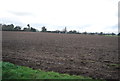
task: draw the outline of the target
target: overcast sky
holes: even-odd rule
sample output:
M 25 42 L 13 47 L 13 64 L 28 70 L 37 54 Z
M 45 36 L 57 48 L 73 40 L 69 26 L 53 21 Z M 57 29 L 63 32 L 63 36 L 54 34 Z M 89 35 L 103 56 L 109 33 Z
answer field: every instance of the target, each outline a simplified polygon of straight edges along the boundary
M 69 30 L 76 30 L 80 32 L 85 32 L 83 31 L 92 32 L 112 32 L 117 33 L 118 31 L 118 1 L 120 0 L 0 0 L 0 23 L 11 24 L 18 25 L 26 28 L 27 24 L 30 24 L 30 26 L 36 28 L 40 30 L 42 26 L 46 26 L 47 30 L 61 30 L 65 28 L 66 25 L 68 31 Z

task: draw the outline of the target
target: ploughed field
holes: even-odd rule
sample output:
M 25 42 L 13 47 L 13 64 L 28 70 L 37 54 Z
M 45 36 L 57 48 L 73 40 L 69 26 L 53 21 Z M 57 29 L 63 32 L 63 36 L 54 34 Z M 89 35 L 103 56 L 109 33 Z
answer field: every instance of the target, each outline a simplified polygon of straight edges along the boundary
M 59 34 L 51 33 L 31 32 L 5 32 L 5 30 L 2 34 L 3 38 L 2 36 L 2 56 L 3 61 L 7 61 L 18 65 L 21 65 L 30 67 L 34 69 L 39 69 L 47 71 L 53 71 L 61 73 L 67 73 L 73 75 L 79 75 L 88 76 L 93 78 L 112 79 L 118 79 L 118 71 L 120 68 L 115 66 L 118 65 L 118 37 L 110 36 L 89 35 L 75 34 Z

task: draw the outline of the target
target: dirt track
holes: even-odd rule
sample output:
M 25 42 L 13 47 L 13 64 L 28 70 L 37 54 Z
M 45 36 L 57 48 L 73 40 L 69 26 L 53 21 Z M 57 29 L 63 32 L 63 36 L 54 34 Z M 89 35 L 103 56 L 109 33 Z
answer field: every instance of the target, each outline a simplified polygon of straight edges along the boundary
M 35 69 L 40 69 L 48 71 L 54 71 L 62 73 L 67 73 L 77 75 L 82 75 L 91 77 L 95 78 L 112 79 L 117 79 L 118 77 L 118 72 L 119 68 L 117 67 L 118 68 L 109 65 L 112 64 L 118 64 L 118 38 L 116 37 L 106 36 L 88 35 L 68 34 L 57 34 L 47 33 L 43 33 L 37 32 L 39 33 L 31 32 L 3 32 L 3 43 L 2 41 L 3 47 L 3 52 L 2 56 L 4 61 L 8 61 L 18 65 L 21 65 L 28 66 Z

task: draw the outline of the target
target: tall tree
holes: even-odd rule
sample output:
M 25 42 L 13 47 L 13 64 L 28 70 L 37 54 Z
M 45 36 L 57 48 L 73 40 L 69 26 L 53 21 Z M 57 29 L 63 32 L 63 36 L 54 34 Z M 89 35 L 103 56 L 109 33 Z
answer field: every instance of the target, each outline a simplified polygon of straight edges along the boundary
M 42 32 L 46 32 L 47 30 L 44 25 L 42 28 Z
M 28 28 L 30 28 L 30 24 L 27 24 Z
M 101 31 L 99 35 L 103 35 L 103 31 L 102 33 Z

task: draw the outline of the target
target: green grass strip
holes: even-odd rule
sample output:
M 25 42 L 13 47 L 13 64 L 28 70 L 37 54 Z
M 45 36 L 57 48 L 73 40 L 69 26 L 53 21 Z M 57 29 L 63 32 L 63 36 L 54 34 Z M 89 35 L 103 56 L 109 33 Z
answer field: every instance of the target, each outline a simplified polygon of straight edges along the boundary
M 66 74 L 62 74 L 55 72 L 47 72 L 40 70 L 33 70 L 32 68 L 21 66 L 15 65 L 11 63 L 7 62 L 2 62 L 2 78 L 5 79 L 57 79 L 61 80 L 62 79 L 67 79 L 65 80 L 70 79 L 74 79 L 74 81 L 79 81 L 81 78 L 82 80 L 83 81 L 86 79 L 86 81 L 88 81 L 89 78 L 89 81 L 104 81 L 102 80 L 95 80 L 91 78 L 87 77 L 72 75 Z

